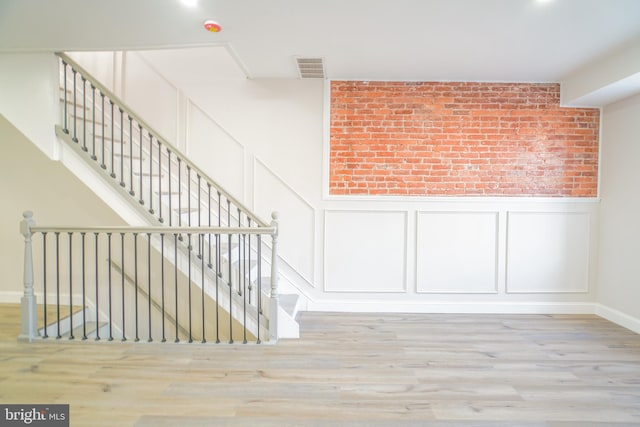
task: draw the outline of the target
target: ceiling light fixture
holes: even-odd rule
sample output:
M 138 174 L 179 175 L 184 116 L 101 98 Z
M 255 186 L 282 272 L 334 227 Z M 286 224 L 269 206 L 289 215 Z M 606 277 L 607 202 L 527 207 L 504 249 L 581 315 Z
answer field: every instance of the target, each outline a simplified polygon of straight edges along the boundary
M 206 20 L 203 25 L 204 25 L 205 30 L 215 33 L 220 32 L 222 29 L 220 25 L 216 22 L 212 20 Z
M 197 6 L 198 0 L 180 0 L 180 1 L 184 6 L 192 8 L 196 6 Z

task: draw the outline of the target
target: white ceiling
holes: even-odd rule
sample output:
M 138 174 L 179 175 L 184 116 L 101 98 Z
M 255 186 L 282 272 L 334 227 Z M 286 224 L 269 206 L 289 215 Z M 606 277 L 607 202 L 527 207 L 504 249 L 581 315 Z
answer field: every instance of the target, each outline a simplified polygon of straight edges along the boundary
M 385 80 L 417 80 L 556 82 L 577 69 L 640 36 L 640 0 L 553 0 L 543 3 L 537 0 L 200 0 L 195 8 L 187 8 L 177 0 L 0 0 L 0 52 L 145 49 L 215 46 L 225 46 L 250 78 L 297 78 L 295 59 L 297 55 L 325 58 L 327 76 L 332 79 Z M 201 25 L 205 19 L 215 19 L 224 27 L 221 33 L 207 33 Z M 196 55 L 188 63 L 195 63 L 203 51 L 195 49 L 184 53 Z

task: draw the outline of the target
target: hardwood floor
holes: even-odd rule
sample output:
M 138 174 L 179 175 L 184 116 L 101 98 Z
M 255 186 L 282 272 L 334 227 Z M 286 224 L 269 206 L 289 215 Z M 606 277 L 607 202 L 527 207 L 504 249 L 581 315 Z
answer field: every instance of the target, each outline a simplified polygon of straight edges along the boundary
M 281 341 L 277 346 L 191 344 L 63 342 L 18 343 L 19 305 L 0 305 L 0 403 L 69 403 L 72 426 L 308 426 L 551 427 L 640 426 L 640 336 L 595 316 L 503 315 L 435 315 L 301 313 L 301 339 Z

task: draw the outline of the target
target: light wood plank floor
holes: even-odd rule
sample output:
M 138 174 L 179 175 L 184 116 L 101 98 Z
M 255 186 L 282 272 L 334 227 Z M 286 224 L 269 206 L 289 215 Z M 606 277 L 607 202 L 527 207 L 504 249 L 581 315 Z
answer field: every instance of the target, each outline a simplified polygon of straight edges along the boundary
M 59 342 L 18 343 L 19 305 L 0 305 L 0 403 L 69 403 L 72 426 L 316 426 L 545 427 L 583 427 L 640 426 L 640 336 L 595 316 L 497 315 L 423 315 L 303 313 L 300 318 L 302 339 L 282 341 L 276 346 L 222 346 L 194 344 Z

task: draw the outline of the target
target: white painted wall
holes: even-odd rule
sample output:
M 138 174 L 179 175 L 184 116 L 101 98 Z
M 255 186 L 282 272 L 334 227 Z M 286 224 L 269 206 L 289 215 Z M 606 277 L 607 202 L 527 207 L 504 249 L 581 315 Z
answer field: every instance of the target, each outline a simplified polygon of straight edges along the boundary
M 2 205 L 0 211 L 0 268 L 2 275 L 0 282 L 0 302 L 18 302 L 23 292 L 23 265 L 24 239 L 18 231 L 23 211 L 32 210 L 37 225 L 77 226 L 112 225 L 124 225 L 123 221 L 113 210 L 78 179 L 61 163 L 50 159 L 41 151 L 23 134 L 4 117 L 0 117 L 0 197 Z M 49 131 L 54 135 L 52 127 Z
M 60 121 L 59 106 L 60 94 L 58 88 L 58 59 L 51 53 L 20 53 L 18 54 L 0 54 L 0 114 L 6 117 L 10 122 L 14 124 L 48 156 L 52 158 L 57 156 L 57 141 L 53 128 Z
M 591 63 L 585 65 L 572 73 L 564 79 L 561 85 L 561 104 L 576 107 L 599 107 L 611 103 L 640 92 L 640 37 L 636 37 L 617 49 Z
M 640 207 L 640 177 L 638 163 L 640 156 L 640 94 L 604 107 L 603 112 L 603 129 L 601 163 L 601 191 L 602 200 L 600 213 L 598 283 L 598 302 L 603 305 L 601 314 L 633 329 L 640 333 L 640 263 L 638 259 L 640 252 L 640 218 L 638 214 Z
M 106 87 L 114 92 L 118 92 L 121 86 L 116 84 L 115 76 L 118 65 L 117 59 L 121 57 L 121 54 L 116 52 L 74 52 L 69 56 L 74 60 L 82 65 L 84 69 L 88 71 L 92 75 Z

